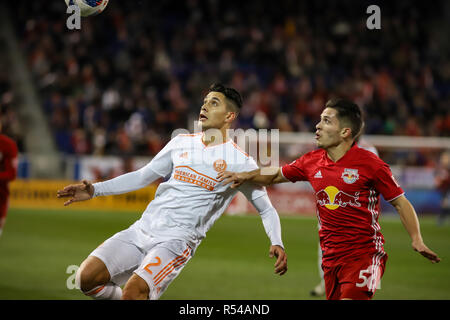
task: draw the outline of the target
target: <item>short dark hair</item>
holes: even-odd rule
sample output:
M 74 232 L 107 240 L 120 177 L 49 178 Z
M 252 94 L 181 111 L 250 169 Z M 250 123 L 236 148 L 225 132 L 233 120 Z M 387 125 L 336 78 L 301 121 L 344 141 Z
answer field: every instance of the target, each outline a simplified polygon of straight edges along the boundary
M 234 111 L 239 112 L 242 106 L 242 98 L 238 91 L 233 88 L 229 87 L 225 87 L 223 84 L 219 83 L 215 83 L 210 86 L 209 91 L 210 92 L 219 92 L 223 94 L 227 99 L 231 101 L 233 105 L 235 105 L 236 110 Z
M 357 104 L 347 100 L 341 99 L 331 99 L 326 103 L 325 108 L 334 108 L 337 112 L 337 117 L 340 122 L 342 126 L 350 127 L 351 129 L 352 138 L 356 138 L 360 135 L 363 124 L 362 114 L 360 109 Z

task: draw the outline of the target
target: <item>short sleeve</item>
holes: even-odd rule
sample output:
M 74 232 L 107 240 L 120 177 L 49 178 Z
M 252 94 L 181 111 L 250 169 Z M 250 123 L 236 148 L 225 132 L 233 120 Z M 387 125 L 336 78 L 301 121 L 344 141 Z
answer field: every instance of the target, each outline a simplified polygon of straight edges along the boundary
M 287 179 L 292 182 L 308 180 L 306 178 L 304 167 L 304 157 L 302 157 L 295 160 L 289 164 L 285 165 L 281 168 L 281 172 L 283 176 Z
M 394 177 L 388 165 L 384 163 L 381 168 L 376 171 L 374 175 L 374 186 L 377 191 L 382 194 L 385 200 L 389 202 L 395 199 L 404 194 L 403 190 L 397 182 Z

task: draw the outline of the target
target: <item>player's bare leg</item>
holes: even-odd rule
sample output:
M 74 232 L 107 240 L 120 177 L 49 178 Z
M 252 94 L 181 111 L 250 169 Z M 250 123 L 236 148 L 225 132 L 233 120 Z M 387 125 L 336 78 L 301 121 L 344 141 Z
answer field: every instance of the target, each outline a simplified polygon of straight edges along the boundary
M 145 280 L 142 279 L 142 278 L 135 274 L 133 274 L 127 282 L 123 290 L 122 299 L 125 300 L 148 300 L 149 298 L 149 290 L 150 292 L 148 285 Z
M 99 258 L 92 256 L 88 256 L 82 263 L 77 274 L 79 282 L 80 288 L 83 292 L 87 292 L 98 286 L 107 284 L 110 280 L 110 276 L 108 271 L 104 263 Z
M 122 291 L 120 287 L 110 282 L 110 274 L 102 260 L 94 256 L 90 256 L 84 260 L 77 273 L 77 282 L 79 285 L 82 292 L 86 295 L 96 299 L 103 299 L 101 300 L 110 299 L 115 300 L 120 299 L 122 295 Z

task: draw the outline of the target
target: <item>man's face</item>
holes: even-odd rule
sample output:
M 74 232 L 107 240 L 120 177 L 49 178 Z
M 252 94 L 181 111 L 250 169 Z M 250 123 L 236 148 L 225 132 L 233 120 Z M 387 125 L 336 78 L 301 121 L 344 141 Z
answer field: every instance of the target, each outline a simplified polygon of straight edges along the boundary
M 325 108 L 321 115 L 321 120 L 316 126 L 316 139 L 318 147 L 326 149 L 337 145 L 342 142 L 343 138 L 341 134 L 342 130 L 339 120 L 337 117 L 337 111 L 332 108 Z
M 231 115 L 234 114 L 227 109 L 226 101 L 226 97 L 222 93 L 218 92 L 210 92 L 205 98 L 199 114 L 199 124 L 203 131 L 213 128 L 217 129 L 221 129 L 225 125 L 232 122 L 235 117 Z

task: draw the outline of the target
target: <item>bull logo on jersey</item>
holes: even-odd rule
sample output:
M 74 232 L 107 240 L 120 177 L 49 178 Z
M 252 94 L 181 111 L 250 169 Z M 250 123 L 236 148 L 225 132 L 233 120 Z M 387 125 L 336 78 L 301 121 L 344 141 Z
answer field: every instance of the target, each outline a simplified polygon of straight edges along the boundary
M 353 196 L 340 190 L 333 186 L 328 186 L 324 189 L 323 189 L 316 193 L 317 203 L 322 206 L 324 206 L 329 209 L 334 210 L 340 207 L 346 207 L 347 205 L 355 207 L 359 207 L 362 205 L 357 201 L 359 197 L 359 192 L 356 192 Z
M 225 171 L 227 167 L 227 163 L 223 159 L 219 159 L 215 161 L 214 160 L 213 166 L 216 172 L 221 172 Z
M 341 176 L 345 183 L 350 184 L 354 183 L 359 177 L 358 170 L 356 169 L 349 169 L 345 168 L 344 171 Z

